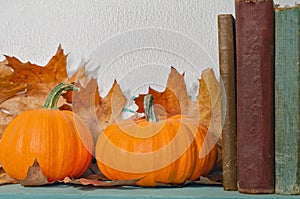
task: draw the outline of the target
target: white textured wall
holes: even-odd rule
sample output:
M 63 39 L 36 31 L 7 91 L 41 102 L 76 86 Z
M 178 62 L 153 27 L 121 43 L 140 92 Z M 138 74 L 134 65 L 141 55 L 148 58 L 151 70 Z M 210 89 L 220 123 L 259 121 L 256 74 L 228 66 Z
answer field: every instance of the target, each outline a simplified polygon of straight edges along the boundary
M 221 13 L 234 13 L 234 0 L 80 0 L 27 0 L 0 0 L 0 54 L 5 54 L 17 57 L 23 61 L 29 61 L 44 66 L 55 52 L 59 43 L 69 55 L 68 65 L 70 74 L 79 66 L 81 59 L 90 59 L 90 70 L 98 73 L 101 90 L 101 94 L 105 95 L 115 77 L 118 80 L 128 96 L 132 95 L 136 92 L 143 92 L 141 85 L 151 85 L 159 89 L 163 89 L 169 69 L 167 66 L 174 65 L 181 72 L 186 71 L 186 76 L 189 92 L 193 93 L 197 86 L 197 80 L 203 68 L 212 67 L 217 71 L 218 58 L 217 41 L 217 15 Z M 300 3 L 300 0 L 279 0 L 275 2 L 283 5 Z M 5 59 L 1 55 L 0 60 Z M 97 66 L 99 70 L 95 70 Z

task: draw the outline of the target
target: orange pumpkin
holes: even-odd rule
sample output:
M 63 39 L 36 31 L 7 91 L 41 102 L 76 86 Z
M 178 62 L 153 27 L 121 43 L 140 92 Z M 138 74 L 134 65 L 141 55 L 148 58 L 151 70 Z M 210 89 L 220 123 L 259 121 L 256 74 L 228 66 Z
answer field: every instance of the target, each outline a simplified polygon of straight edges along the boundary
M 97 141 L 95 154 L 99 168 L 105 176 L 112 180 L 140 179 L 136 185 L 145 186 L 155 186 L 160 183 L 167 184 L 181 184 L 188 180 L 195 180 L 201 175 L 206 175 L 212 169 L 215 164 L 217 155 L 215 146 L 201 148 L 203 143 L 204 138 L 207 134 L 207 128 L 202 125 L 198 126 L 198 122 L 189 117 L 180 115 L 171 117 L 166 119 L 158 120 L 154 112 L 153 101 L 153 96 L 147 95 L 144 102 L 146 119 L 142 119 L 134 121 L 123 121 L 108 126 L 99 137 Z M 200 150 L 209 150 L 207 155 L 203 157 L 199 157 Z
M 77 177 L 83 174 L 90 164 L 94 147 L 92 136 L 88 128 L 80 118 L 74 113 L 70 111 L 61 111 L 57 109 L 57 101 L 63 91 L 70 90 L 74 90 L 78 89 L 74 85 L 67 83 L 61 83 L 51 91 L 43 109 L 26 111 L 17 116 L 7 127 L 2 137 L 0 145 L 0 159 L 3 168 L 8 175 L 16 179 L 20 180 L 25 178 L 29 167 L 37 160 L 43 173 L 47 178 L 49 182 L 56 180 L 61 180 L 67 177 Z

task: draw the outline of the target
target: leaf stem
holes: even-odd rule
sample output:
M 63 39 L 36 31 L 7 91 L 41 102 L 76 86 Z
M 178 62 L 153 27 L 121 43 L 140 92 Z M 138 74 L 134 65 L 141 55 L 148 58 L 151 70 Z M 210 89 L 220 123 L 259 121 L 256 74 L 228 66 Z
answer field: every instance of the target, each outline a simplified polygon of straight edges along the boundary
M 146 120 L 150 122 L 158 122 L 158 119 L 156 113 L 155 115 L 154 104 L 154 97 L 150 94 L 149 94 L 144 97 L 144 111 L 146 112 L 144 112 Z
M 54 110 L 58 109 L 57 106 L 58 101 L 63 92 L 71 90 L 75 91 L 79 91 L 79 88 L 78 88 L 74 85 L 70 83 L 64 82 L 59 84 L 50 92 L 50 93 L 47 98 L 45 103 L 43 107 L 45 109 L 50 109 Z

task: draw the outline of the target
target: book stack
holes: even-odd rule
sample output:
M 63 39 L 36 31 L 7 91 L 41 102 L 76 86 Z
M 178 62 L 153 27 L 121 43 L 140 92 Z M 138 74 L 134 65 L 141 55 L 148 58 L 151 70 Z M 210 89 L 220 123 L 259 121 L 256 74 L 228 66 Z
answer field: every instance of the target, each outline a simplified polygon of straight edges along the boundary
M 248 193 L 257 194 L 262 193 L 293 194 L 300 194 L 300 64 L 300 6 L 280 8 L 271 0 L 235 0 L 236 10 L 236 19 L 231 15 L 222 14 L 218 16 L 219 42 L 219 53 L 220 73 L 223 80 L 227 102 L 221 105 L 226 106 L 225 124 L 223 130 L 223 186 L 225 190 L 237 190 L 242 193 Z

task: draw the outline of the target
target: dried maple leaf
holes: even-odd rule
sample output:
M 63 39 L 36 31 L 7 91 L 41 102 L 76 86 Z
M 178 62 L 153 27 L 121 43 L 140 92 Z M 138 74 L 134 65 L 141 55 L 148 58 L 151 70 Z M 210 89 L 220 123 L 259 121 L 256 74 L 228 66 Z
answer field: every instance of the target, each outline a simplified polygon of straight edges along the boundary
M 97 113 L 98 119 L 100 124 L 103 129 L 107 127 L 109 125 L 118 121 L 123 120 L 122 117 L 123 108 L 125 107 L 127 99 L 126 98 L 121 89 L 119 85 L 115 80 L 114 83 L 112 87 L 105 98 L 100 97 L 99 106 L 99 110 L 98 108 Z
M 27 95 L 37 94 L 45 90 L 48 92 L 59 83 L 66 80 L 68 78 L 67 74 L 66 65 L 66 56 L 63 51 L 60 45 L 55 55 L 51 58 L 47 65 L 43 67 L 33 64 L 29 62 L 25 63 L 20 62 L 16 57 L 5 56 L 7 61 L 7 66 L 11 67 L 14 71 L 14 75 L 11 80 L 12 82 L 17 83 L 27 83 Z
M 87 179 L 98 180 L 105 181 L 109 181 L 109 179 L 101 173 L 97 174 L 92 174 L 84 177 L 85 176 L 81 176 L 83 177 Z
M 186 185 L 194 184 L 205 185 L 222 185 L 222 183 L 217 181 L 215 181 L 209 178 L 204 176 L 200 176 L 199 180 L 188 182 L 187 181 Z
M 152 94 L 155 100 L 155 112 L 159 115 L 170 117 L 171 116 L 180 114 L 185 115 L 190 115 L 195 110 L 191 109 L 193 103 L 188 95 L 184 79 L 184 74 L 181 75 L 174 67 L 171 67 L 171 71 L 168 79 L 165 91 L 161 92 L 156 91 L 150 87 L 148 94 Z M 139 95 L 136 99 L 135 97 L 135 102 L 139 108 L 138 108 L 137 112 L 141 113 L 145 112 L 144 111 L 143 103 L 145 94 L 143 95 Z
M 37 160 L 35 158 L 35 160 L 32 166 L 30 166 L 27 172 L 25 179 L 21 180 L 20 179 L 20 184 L 24 186 L 39 186 L 49 184 L 49 183 L 46 176 L 44 176 Z
M 155 104 L 161 108 L 156 108 L 155 110 L 158 115 L 164 115 L 171 116 L 180 114 L 185 115 L 191 116 L 196 119 L 199 119 L 199 122 L 207 126 L 216 139 L 220 138 L 222 128 L 221 123 L 221 106 L 220 83 L 216 79 L 213 70 L 209 68 L 203 71 L 200 80 L 199 94 L 198 98 L 196 102 L 194 102 L 189 98 L 184 80 L 184 74 L 179 74 L 176 69 L 172 67 L 171 72 L 168 79 L 165 91 L 161 92 L 156 91 L 150 88 L 149 93 L 153 95 L 155 100 Z M 143 103 L 143 99 L 146 94 L 144 95 L 139 95 L 135 100 L 135 102 L 139 108 L 138 108 L 137 112 L 144 112 Z
M 9 184 L 15 184 L 19 183 L 18 181 L 13 178 L 12 178 L 7 174 L 5 172 L 1 166 L 0 167 L 0 185 Z
M 83 185 L 90 185 L 98 187 L 107 187 L 124 186 L 132 186 L 136 185 L 136 181 L 137 183 L 140 179 L 121 180 L 111 181 L 105 181 L 97 179 L 87 178 L 71 179 L 67 177 L 62 181 L 65 183 Z
M 80 87 L 80 92 L 73 93 L 72 100 L 72 108 L 73 112 L 77 113 L 89 128 L 93 136 L 94 141 L 96 141 L 98 137 L 102 130 L 102 128 L 99 124 L 97 113 L 99 108 L 99 105 L 100 97 L 99 97 L 97 81 L 95 79 L 91 79 L 88 83 L 85 88 L 80 84 L 76 84 L 79 89 Z
M 29 62 L 25 63 L 20 62 L 17 58 L 8 56 L 6 56 L 6 66 L 10 68 L 9 70 L 14 73 L 11 75 L 7 68 L 0 70 L 2 76 L 6 76 L 4 83 L 2 84 L 0 78 L 0 87 L 3 94 L 0 95 L 0 136 L 4 131 L 4 130 L 10 121 L 17 115 L 27 110 L 41 108 L 45 101 L 47 96 L 52 89 L 59 83 L 67 80 L 66 60 L 66 56 L 62 49 L 59 45 L 56 55 L 52 57 L 48 63 L 45 67 L 38 66 Z M 24 89 L 25 87 L 25 91 L 20 93 Z

